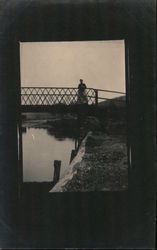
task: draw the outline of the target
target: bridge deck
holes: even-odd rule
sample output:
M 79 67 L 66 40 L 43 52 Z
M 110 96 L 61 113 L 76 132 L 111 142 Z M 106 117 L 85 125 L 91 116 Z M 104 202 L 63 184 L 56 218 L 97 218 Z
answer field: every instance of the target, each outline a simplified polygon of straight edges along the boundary
M 31 112 L 50 112 L 54 113 L 59 112 L 64 112 L 68 113 L 66 112 L 78 113 L 80 109 L 80 105 L 49 105 L 45 106 L 47 105 L 21 105 L 21 111 L 22 113 Z M 88 112 L 96 111 L 97 110 L 97 106 L 95 105 L 88 105 L 82 109 L 86 110 Z

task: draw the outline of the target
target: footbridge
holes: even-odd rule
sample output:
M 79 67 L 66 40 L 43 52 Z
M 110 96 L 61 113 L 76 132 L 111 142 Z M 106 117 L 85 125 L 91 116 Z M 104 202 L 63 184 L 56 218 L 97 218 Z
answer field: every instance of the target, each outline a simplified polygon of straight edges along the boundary
M 21 111 L 24 112 L 38 112 L 36 111 L 44 112 L 49 111 L 62 110 L 66 111 L 75 109 L 78 105 L 79 106 L 77 101 L 78 99 L 78 88 L 68 87 L 21 87 Z M 126 95 L 123 92 L 106 90 L 101 89 L 87 88 L 86 90 L 86 94 L 88 102 L 88 107 L 95 107 L 97 106 L 99 102 L 108 100 L 113 98 L 111 98 L 105 97 L 105 94 L 109 94 L 109 93 L 113 94 Z

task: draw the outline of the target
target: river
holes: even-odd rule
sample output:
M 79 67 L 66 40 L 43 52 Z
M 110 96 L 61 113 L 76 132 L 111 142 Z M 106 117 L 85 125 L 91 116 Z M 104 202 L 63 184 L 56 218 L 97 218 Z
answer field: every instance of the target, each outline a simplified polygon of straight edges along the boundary
M 74 131 L 69 131 L 69 126 L 65 126 L 65 120 L 68 124 L 71 118 L 63 117 L 54 115 L 36 114 L 27 114 L 27 115 L 22 124 L 23 128 L 22 138 L 23 150 L 23 182 L 47 182 L 53 180 L 54 168 L 54 160 L 61 160 L 61 168 L 60 177 L 64 177 L 64 172 L 69 164 L 70 159 L 72 150 L 75 149 L 75 141 L 76 137 Z M 71 124 L 73 123 L 75 119 L 72 119 Z

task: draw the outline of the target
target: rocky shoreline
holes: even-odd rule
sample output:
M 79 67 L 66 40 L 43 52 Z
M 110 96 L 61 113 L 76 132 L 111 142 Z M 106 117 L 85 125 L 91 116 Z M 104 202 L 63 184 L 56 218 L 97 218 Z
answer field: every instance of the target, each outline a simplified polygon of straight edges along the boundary
M 86 150 L 81 163 L 81 167 L 78 166 L 77 173 L 70 182 L 65 185 L 63 191 L 82 191 L 80 192 L 87 191 L 110 191 L 125 190 L 127 187 L 127 166 L 126 147 L 125 143 L 119 138 L 118 139 L 113 136 L 107 136 L 102 134 L 98 135 L 93 134 L 88 137 L 86 144 Z
M 64 181 L 61 179 L 58 183 L 50 192 L 79 192 L 102 191 L 115 191 L 126 190 L 128 185 L 128 175 L 127 152 L 126 141 L 125 124 L 124 119 L 120 121 L 115 120 L 101 121 L 95 117 L 87 117 L 84 122 L 80 130 L 80 136 L 82 133 L 82 137 L 87 134 L 85 141 L 81 144 L 79 149 L 78 154 L 82 151 L 84 146 L 84 153 L 82 156 L 81 160 L 77 161 L 77 156 L 70 167 L 71 171 L 65 175 Z M 70 178 L 67 178 L 69 174 Z

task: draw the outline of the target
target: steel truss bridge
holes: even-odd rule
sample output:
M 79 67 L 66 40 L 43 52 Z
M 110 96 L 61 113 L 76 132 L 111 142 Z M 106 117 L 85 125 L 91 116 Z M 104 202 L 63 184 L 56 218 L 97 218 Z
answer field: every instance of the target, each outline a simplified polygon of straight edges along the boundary
M 73 107 L 77 105 L 78 92 L 78 88 L 66 87 L 67 88 L 59 87 L 21 87 L 21 110 L 22 112 L 41 111 L 52 111 L 52 109 L 67 108 Z M 97 106 L 97 105 L 99 101 L 107 100 L 110 98 L 100 97 L 105 93 L 112 93 L 121 95 L 125 95 L 125 93 L 116 91 L 104 90 L 100 89 L 88 88 L 86 90 L 86 95 L 88 99 L 88 106 Z

